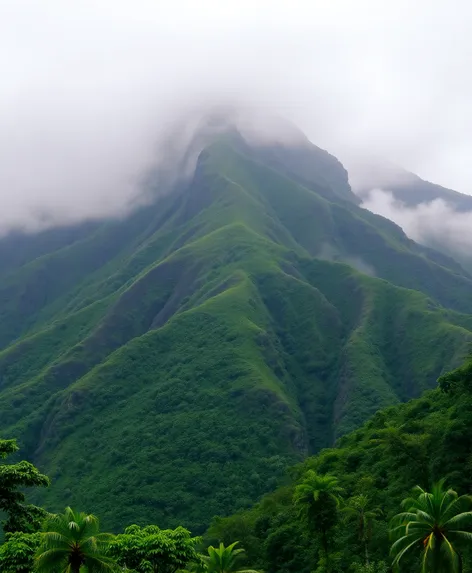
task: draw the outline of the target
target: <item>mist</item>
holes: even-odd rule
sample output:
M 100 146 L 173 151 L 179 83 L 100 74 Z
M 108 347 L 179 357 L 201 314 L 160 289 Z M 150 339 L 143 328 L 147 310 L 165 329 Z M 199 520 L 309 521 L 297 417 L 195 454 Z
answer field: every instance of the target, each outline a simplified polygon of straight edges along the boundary
M 382 1 L 369 0 L 227 2 L 213 0 L 160 2 L 140 0 L 62 2 L 58 0 L 9 0 L 0 4 L 0 200 L 0 234 L 12 229 L 33 230 L 97 217 L 120 216 L 149 199 L 146 188 L 149 173 L 167 169 L 181 157 L 205 111 L 216 107 L 243 111 L 234 114 L 247 131 L 291 143 L 294 134 L 279 123 L 259 119 L 281 116 L 298 125 L 311 141 L 343 159 L 353 153 L 376 153 L 426 178 L 463 192 L 472 191 L 472 172 L 468 158 L 472 152 L 472 80 L 468 71 L 472 62 L 471 7 L 467 1 Z M 157 181 L 163 193 L 169 188 L 168 180 Z
M 387 190 L 373 189 L 363 201 L 362 207 L 387 218 L 398 224 L 408 236 L 417 242 L 429 246 L 436 247 L 461 257 L 470 258 L 472 246 L 472 211 L 464 212 L 459 212 L 451 205 L 440 199 L 436 199 L 430 202 L 421 203 L 414 207 L 409 207 L 394 198 L 393 194 Z
M 316 256 L 320 259 L 333 262 L 341 262 L 347 264 L 362 273 L 370 276 L 375 277 L 376 273 L 374 267 L 360 256 L 348 255 L 342 252 L 334 245 L 327 243 L 323 243 L 319 251 Z

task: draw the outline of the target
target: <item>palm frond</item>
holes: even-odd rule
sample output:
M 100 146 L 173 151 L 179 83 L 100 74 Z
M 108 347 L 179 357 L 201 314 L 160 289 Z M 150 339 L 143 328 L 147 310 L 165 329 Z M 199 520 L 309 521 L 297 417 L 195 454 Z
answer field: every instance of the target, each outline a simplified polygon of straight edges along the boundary
M 395 544 L 392 546 L 391 551 L 392 556 L 394 556 L 393 565 L 398 565 L 399 562 L 408 550 L 421 542 L 422 538 L 417 536 L 412 536 L 409 540 L 406 536 L 395 542 L 399 545 L 395 548 Z M 398 542 L 403 542 L 404 547 Z
M 416 513 L 410 512 L 403 512 L 398 514 L 392 518 L 390 523 L 394 526 L 399 525 L 404 525 L 410 521 L 415 520 L 416 518 Z
M 51 549 L 42 552 L 37 555 L 35 561 L 35 570 L 39 573 L 52 573 L 50 572 L 63 569 L 67 565 L 68 559 L 68 553 L 65 551 L 61 552 L 55 549 Z
M 452 517 L 446 521 L 443 525 L 448 528 L 452 527 L 453 528 L 458 527 L 456 526 L 463 527 L 467 527 L 472 528 L 472 511 L 470 512 L 466 512 L 460 513 Z
M 452 542 L 455 540 L 472 542 L 472 499 L 468 496 L 459 496 L 454 490 L 445 488 L 443 479 L 432 486 L 431 493 L 418 486 L 413 490 L 417 495 L 416 499 L 411 497 L 406 499 L 402 502 L 402 507 L 407 510 L 395 516 L 390 523 L 390 535 L 398 538 L 391 547 L 391 553 L 394 558 L 394 565 L 398 565 L 401 558 L 415 547 L 421 551 L 422 557 L 422 569 L 424 573 L 444 571 L 455 573 L 460 569 L 461 559 Z
M 459 530 L 449 530 L 447 533 L 448 537 L 453 538 L 455 538 L 467 541 L 472 542 L 472 532 L 463 531 Z
M 90 556 L 87 560 L 87 573 L 108 573 L 119 570 L 118 569 L 116 562 L 112 559 L 108 557 L 104 556 Z
M 115 569 L 116 565 L 113 559 L 106 555 L 109 543 L 113 536 L 99 532 L 99 523 L 97 518 L 91 514 L 77 513 L 68 506 L 62 514 L 52 515 L 44 522 L 40 546 L 37 553 L 36 560 L 37 568 L 39 573 L 68 573 L 72 563 L 83 564 L 88 573 L 102 573 L 109 572 Z

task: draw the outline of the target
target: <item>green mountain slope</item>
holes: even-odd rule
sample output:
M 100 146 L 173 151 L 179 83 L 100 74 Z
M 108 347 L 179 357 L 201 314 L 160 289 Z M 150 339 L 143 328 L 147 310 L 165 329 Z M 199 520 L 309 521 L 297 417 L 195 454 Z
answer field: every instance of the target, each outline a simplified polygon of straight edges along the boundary
M 18 437 L 32 460 L 53 479 L 54 486 L 39 500 L 53 510 L 68 504 L 98 512 L 110 529 L 132 521 L 174 525 L 180 523 L 200 532 L 215 514 L 228 514 L 246 506 L 274 486 L 287 467 L 333 442 L 336 437 L 358 426 L 379 408 L 410 398 L 433 386 L 438 375 L 462 362 L 472 339 L 472 278 L 453 260 L 414 244 L 393 224 L 362 209 L 349 199 L 346 172 L 337 162 L 312 161 L 318 176 L 306 168 L 309 154 L 320 154 L 318 149 L 305 150 L 302 159 L 277 160 L 282 150 L 251 150 L 233 135 L 222 138 L 202 152 L 191 184 L 120 221 L 108 221 L 33 239 L 30 251 L 24 244 L 15 259 L 0 245 L 5 267 L 0 277 L 0 415 L 2 436 Z
M 470 430 L 470 421 L 472 410 L 472 364 L 469 360 L 463 367 L 445 376 L 442 385 L 447 391 L 435 390 L 427 392 L 420 398 L 381 410 L 360 428 L 342 437 L 333 448 L 326 449 L 293 468 L 285 478 L 284 485 L 267 495 L 250 509 L 226 518 L 215 518 L 207 534 L 207 542 L 222 540 L 226 545 L 238 539 L 246 549 L 249 561 L 263 571 L 310 572 L 318 559 L 319 540 L 307 531 L 292 501 L 295 486 L 301 482 L 307 471 L 312 470 L 322 475 L 329 474 L 336 476 L 343 490 L 344 503 L 354 496 L 363 495 L 369 499 L 369 508 L 381 508 L 369 529 L 368 546 L 370 561 L 389 563 L 390 540 L 388 534 L 388 525 L 391 518 L 400 511 L 402 501 L 417 484 L 430 492 L 432 484 L 442 479 L 460 494 L 470 494 L 472 487 L 472 444 Z M 331 546 L 335 571 L 355 571 L 355 563 L 361 565 L 365 558 L 365 547 L 359 540 L 356 523 L 343 521 L 344 515 L 341 510 Z M 421 563 L 409 562 L 408 570 L 419 571 Z M 468 564 L 472 556 L 470 548 L 461 555 Z M 470 571 L 470 565 L 463 568 Z

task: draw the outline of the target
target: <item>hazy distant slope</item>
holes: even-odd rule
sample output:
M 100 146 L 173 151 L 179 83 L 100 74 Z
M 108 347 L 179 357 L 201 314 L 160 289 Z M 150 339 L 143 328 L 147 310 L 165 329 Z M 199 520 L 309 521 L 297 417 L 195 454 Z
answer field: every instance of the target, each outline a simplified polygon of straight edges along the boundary
M 472 275 L 472 262 L 470 229 L 472 220 L 472 196 L 460 193 L 423 180 L 414 174 L 383 161 L 377 160 L 367 161 L 353 162 L 350 176 L 356 192 L 367 208 L 388 217 L 403 226 L 406 232 L 424 244 L 458 261 Z
M 185 190 L 161 200 L 122 221 L 109 221 L 57 243 L 37 258 L 23 254 L 0 279 L 0 341 L 0 414 L 2 435 L 19 437 L 31 458 L 53 478 L 54 485 L 42 499 L 53 509 L 68 503 L 101 514 L 107 527 L 117 528 L 130 521 L 152 521 L 164 525 L 182 523 L 200 531 L 214 514 L 228 513 L 245 506 L 272 487 L 286 466 L 329 444 L 339 435 L 357 426 L 378 408 L 409 398 L 434 385 L 437 375 L 461 362 L 472 340 L 472 280 L 454 261 L 414 244 L 395 225 L 362 209 L 347 198 L 345 172 L 340 164 L 329 161 L 330 177 L 325 170 L 302 185 L 292 157 L 290 178 L 285 163 L 265 165 L 266 152 L 241 146 L 239 139 L 228 135 L 207 148 L 200 157 L 195 176 Z
M 356 194 L 362 198 L 369 194 L 371 190 L 376 188 L 390 191 L 395 197 L 409 207 L 439 199 L 449 203 L 456 211 L 472 211 L 472 196 L 449 189 L 442 186 L 422 179 L 415 174 L 395 165 L 377 158 L 367 159 L 357 159 L 352 161 L 350 169 L 350 179 Z

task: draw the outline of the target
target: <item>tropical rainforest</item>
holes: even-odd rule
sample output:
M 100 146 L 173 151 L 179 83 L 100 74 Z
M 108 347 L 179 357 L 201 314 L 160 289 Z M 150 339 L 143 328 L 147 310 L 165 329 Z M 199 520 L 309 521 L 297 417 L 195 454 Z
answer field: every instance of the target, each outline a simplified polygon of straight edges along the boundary
M 226 571 L 383 573 L 394 566 L 406 571 L 465 571 L 472 567 L 472 485 L 471 414 L 472 276 L 450 256 L 409 240 L 397 225 L 362 208 L 349 185 L 347 172 L 336 158 L 306 141 L 294 146 L 249 144 L 237 131 L 229 131 L 201 149 L 193 176 L 168 194 L 154 188 L 146 205 L 119 219 L 94 221 L 30 234 L 12 233 L 0 240 L 0 475 L 0 504 L 4 531 L 0 554 L 0 571 L 71 573 L 124 569 L 137 572 Z

